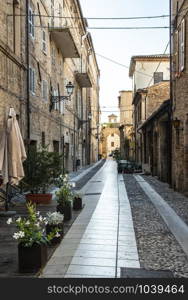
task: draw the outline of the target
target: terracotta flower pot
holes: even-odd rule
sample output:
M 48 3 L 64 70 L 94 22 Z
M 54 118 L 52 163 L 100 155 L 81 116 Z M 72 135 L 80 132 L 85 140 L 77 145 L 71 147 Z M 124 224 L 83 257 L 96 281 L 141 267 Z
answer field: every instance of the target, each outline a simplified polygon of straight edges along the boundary
M 40 268 L 44 266 L 47 261 L 47 246 L 44 244 L 38 244 L 34 243 L 31 247 L 24 247 L 22 243 L 19 243 L 18 246 L 18 256 L 19 272 L 24 273 L 36 273 Z
M 73 204 L 73 209 L 76 210 L 81 210 L 82 208 L 82 198 L 78 197 L 74 197 Z
M 60 233 L 59 231 L 60 237 L 55 237 L 51 240 L 51 244 L 54 245 L 60 243 L 62 238 L 63 238 L 64 230 L 63 222 L 61 223 L 56 225 L 52 224 L 54 225 L 48 224 L 46 226 L 46 234 L 49 234 L 54 231 L 54 229 L 58 228 L 59 230 L 60 228 Z
M 41 204 L 50 204 L 52 199 L 52 194 L 26 194 L 26 201 L 31 201 L 32 203 Z

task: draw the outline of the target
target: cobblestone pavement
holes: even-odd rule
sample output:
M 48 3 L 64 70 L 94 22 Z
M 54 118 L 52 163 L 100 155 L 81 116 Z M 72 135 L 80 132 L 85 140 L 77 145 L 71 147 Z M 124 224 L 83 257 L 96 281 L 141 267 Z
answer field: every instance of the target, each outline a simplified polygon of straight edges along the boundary
M 154 270 L 171 270 L 175 277 L 183 277 L 188 278 L 188 259 L 172 234 L 149 199 L 136 181 L 132 174 L 124 174 L 124 179 L 132 211 L 134 226 L 137 242 L 140 263 L 142 268 Z M 158 182 L 154 179 L 144 176 L 144 177 L 168 203 L 177 213 L 182 211 L 182 204 L 179 200 L 185 197 L 170 190 L 168 194 L 168 188 L 165 184 Z M 183 211 L 184 221 L 186 218 L 186 211 L 188 212 L 188 210 Z M 178 194 L 179 198 L 176 198 Z
M 160 194 L 163 198 L 182 219 L 188 226 L 188 198 L 182 194 L 179 193 L 174 191 L 173 189 L 169 188 L 169 185 L 160 181 L 155 177 L 149 176 L 143 176 L 143 177 L 156 191 L 156 192 Z

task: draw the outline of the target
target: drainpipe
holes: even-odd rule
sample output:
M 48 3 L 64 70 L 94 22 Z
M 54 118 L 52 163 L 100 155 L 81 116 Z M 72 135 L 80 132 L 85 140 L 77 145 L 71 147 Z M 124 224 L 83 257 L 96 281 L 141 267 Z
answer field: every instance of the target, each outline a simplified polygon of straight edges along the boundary
M 27 150 L 29 153 L 30 135 L 30 99 L 29 82 L 29 63 L 29 0 L 26 0 L 26 57 L 27 75 L 27 81 L 26 90 L 27 110 Z

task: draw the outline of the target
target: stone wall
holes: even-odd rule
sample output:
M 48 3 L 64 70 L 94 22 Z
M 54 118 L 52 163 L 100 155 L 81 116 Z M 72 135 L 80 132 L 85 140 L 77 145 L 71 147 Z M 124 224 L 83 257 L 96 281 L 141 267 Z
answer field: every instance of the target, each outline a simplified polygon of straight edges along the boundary
M 181 23 L 184 18 L 185 22 L 185 36 L 188 37 L 188 14 L 187 16 L 188 2 L 186 1 L 179 1 L 179 9 L 178 14 L 173 23 L 173 37 L 172 41 L 173 45 L 173 71 L 172 75 L 173 79 L 172 84 L 173 106 L 173 121 L 177 118 L 180 122 L 180 127 L 176 130 L 173 126 L 172 135 L 172 186 L 176 189 L 183 192 L 188 193 L 188 187 L 187 183 L 188 177 L 187 154 L 187 125 L 186 116 L 188 112 L 188 73 L 188 39 L 185 37 L 185 66 L 183 71 L 179 72 L 178 61 L 179 52 L 178 47 L 177 36 L 177 32 L 180 31 Z M 177 12 L 176 9 L 177 8 L 176 3 L 178 1 L 173 1 L 174 6 L 174 14 Z
M 90 134 L 90 127 L 96 127 L 99 122 L 99 71 L 92 42 L 91 36 L 86 34 L 86 24 L 82 18 L 82 13 L 78 0 L 72 0 L 64 1 L 58 0 L 54 1 L 54 10 L 50 0 L 36 2 L 38 1 L 31 0 L 30 5 L 34 14 L 34 36 L 29 34 L 29 65 L 34 71 L 35 80 L 34 84 L 35 86 L 34 91 L 29 93 L 30 142 L 36 142 L 38 147 L 45 143 L 51 151 L 55 150 L 65 154 L 65 169 L 69 171 L 77 169 L 76 160 L 80 160 L 80 167 L 85 165 L 98 159 L 98 143 L 94 137 Z M 10 106 L 14 107 L 18 116 L 24 139 L 28 139 L 28 130 L 27 123 L 28 119 L 27 100 L 26 37 L 25 31 L 26 25 L 26 1 L 21 0 L 19 5 L 13 6 L 12 2 L 3 1 L 0 10 L 0 25 L 1 29 L 0 46 L 0 126 L 2 131 L 5 113 Z M 77 49 L 79 57 L 75 58 L 71 55 L 66 58 L 57 41 L 54 37 L 51 30 L 54 26 L 61 32 L 61 28 L 69 28 L 73 43 Z M 63 96 L 67 94 L 66 85 L 70 81 L 74 84 L 74 90 L 72 96 L 68 101 L 58 102 L 50 111 L 51 96 Z M 81 73 L 88 73 L 92 83 L 92 87 L 83 86 L 76 80 L 76 72 Z M 44 97 L 43 88 L 44 80 L 47 85 L 45 96 Z M 46 50 L 43 49 L 43 33 L 45 37 Z M 17 15 L 21 14 L 24 16 L 6 17 L 14 13 Z M 90 111 L 93 117 L 89 123 L 88 116 Z M 87 121 L 81 126 L 79 125 L 82 120 Z M 58 18 L 60 15 L 68 18 Z M 52 18 L 53 13 L 56 18 Z M 68 47 L 66 43 L 63 47 Z

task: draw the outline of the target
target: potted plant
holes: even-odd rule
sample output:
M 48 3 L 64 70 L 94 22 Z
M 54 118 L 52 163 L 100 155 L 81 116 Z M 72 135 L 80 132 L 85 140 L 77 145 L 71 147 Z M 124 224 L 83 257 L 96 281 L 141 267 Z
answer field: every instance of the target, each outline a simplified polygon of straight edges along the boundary
M 47 225 L 47 219 L 41 216 L 40 212 L 36 211 L 36 205 L 29 202 L 26 204 L 28 212 L 28 217 L 20 217 L 15 220 L 16 228 L 17 226 L 18 231 L 13 234 L 13 238 L 18 241 L 18 258 L 19 272 L 24 273 L 30 272 L 35 273 L 43 266 L 44 266 L 47 260 L 47 243 L 51 241 L 55 236 L 59 238 L 59 229 L 55 227 L 53 231 L 46 235 L 45 230 L 45 225 Z M 11 224 L 15 221 L 11 218 L 9 218 L 6 224 Z
M 81 210 L 82 208 L 82 198 L 81 194 L 76 193 L 74 194 L 73 203 L 73 209 L 76 210 Z
M 48 214 L 47 212 L 47 222 L 48 222 L 46 226 L 46 233 L 47 235 L 51 233 L 51 232 L 53 233 L 57 228 L 59 235 L 59 237 L 56 237 L 56 236 L 51 240 L 51 244 L 56 244 L 60 242 L 63 236 L 64 230 L 63 222 L 64 218 L 64 217 L 61 213 L 57 212 L 52 212 L 54 213 L 49 212 Z
M 48 152 L 46 148 L 38 151 L 32 147 L 29 152 L 28 157 L 24 164 L 25 176 L 22 182 L 25 191 L 30 191 L 26 195 L 26 200 L 39 204 L 39 203 L 46 204 L 50 203 L 53 195 L 47 192 L 50 186 L 54 184 L 55 180 L 62 172 L 62 167 L 63 165 L 62 160 L 62 156 L 55 152 Z
M 71 189 L 71 185 L 68 182 L 68 175 L 61 175 L 59 179 L 59 186 L 62 184 L 61 188 L 56 192 L 57 201 L 58 203 L 57 207 L 57 211 L 64 215 L 64 221 L 69 221 L 72 217 L 72 205 L 73 193 Z

